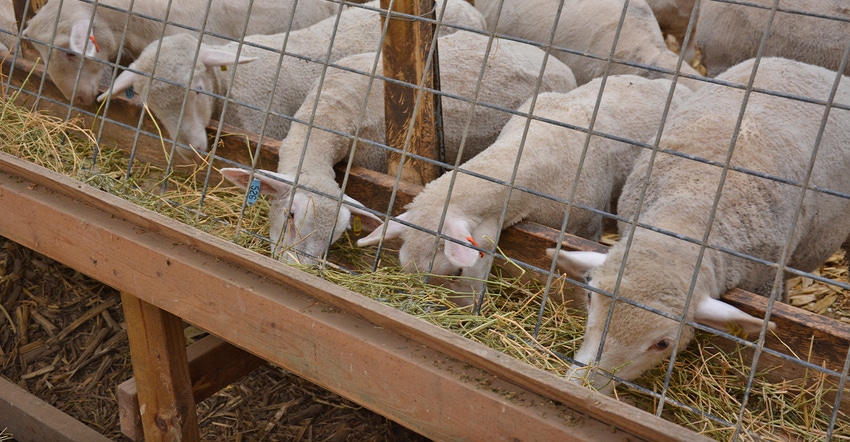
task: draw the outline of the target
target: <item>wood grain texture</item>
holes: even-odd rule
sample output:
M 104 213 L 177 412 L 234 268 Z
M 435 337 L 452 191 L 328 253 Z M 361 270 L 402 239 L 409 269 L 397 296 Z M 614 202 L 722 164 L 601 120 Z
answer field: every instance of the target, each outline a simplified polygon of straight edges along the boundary
M 138 387 L 138 399 L 142 425 L 146 441 L 200 441 L 200 436 L 188 364 L 182 320 L 178 317 L 130 294 L 122 291 L 122 300 L 134 373 Z M 176 294 L 167 292 L 169 297 Z
M 14 436 L 16 441 L 23 442 L 108 442 L 108 438 L 26 391 L 0 376 L 0 429 L 6 429 L 6 433 Z
M 398 13 L 434 19 L 434 0 L 380 0 L 381 8 L 391 10 L 388 18 L 382 14 L 382 24 L 388 28 L 382 46 L 383 76 L 408 84 L 433 89 L 438 82 L 433 63 L 428 63 L 434 32 L 434 24 L 418 20 L 391 14 Z M 439 109 L 439 96 L 409 85 L 385 81 L 384 86 L 386 137 L 389 146 L 430 159 L 440 159 L 440 150 L 438 146 L 438 120 L 434 111 Z M 389 176 L 396 176 L 400 167 L 402 180 L 422 185 L 437 178 L 438 170 L 434 164 L 406 157 L 399 153 L 389 151 L 387 155 Z
M 246 375 L 267 362 L 257 357 L 212 335 L 208 335 L 198 341 L 190 345 L 186 349 L 193 396 L 196 404 L 201 402 L 223 388 Z M 121 432 L 130 439 L 137 441 L 144 439 L 138 398 L 137 383 L 135 378 L 131 378 L 117 386 L 116 394 L 118 401 Z

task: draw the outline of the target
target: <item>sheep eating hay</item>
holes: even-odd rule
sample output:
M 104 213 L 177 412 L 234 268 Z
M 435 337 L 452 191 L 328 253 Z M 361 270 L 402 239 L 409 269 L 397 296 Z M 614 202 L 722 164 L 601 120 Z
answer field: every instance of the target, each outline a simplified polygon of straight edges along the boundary
M 353 6 L 342 11 L 339 17 L 330 17 L 305 29 L 271 35 L 247 36 L 238 59 L 239 41 L 216 47 L 201 45 L 196 64 L 192 64 L 198 44 L 197 37 L 187 34 L 170 36 L 149 45 L 127 71 L 118 76 L 109 91 L 98 97 L 99 101 L 131 87 L 147 103 L 153 114 L 163 125 L 170 136 L 177 141 L 201 150 L 207 151 L 206 125 L 214 117 L 253 133 L 264 132 L 265 136 L 280 140 L 286 137 L 290 124 L 290 120 L 277 114 L 291 116 L 296 112 L 327 64 L 353 54 L 380 50 L 382 29 L 379 11 Z M 486 25 L 480 13 L 463 0 L 438 0 L 435 7 L 441 22 L 440 35 L 447 35 L 455 31 L 457 26 L 482 28 Z M 236 72 L 220 69 L 238 63 L 246 63 L 235 68 Z M 381 2 L 373 1 L 363 6 L 378 9 Z M 224 97 L 228 92 L 230 101 L 223 116 Z M 184 108 L 183 101 L 188 86 L 191 90 Z M 288 53 L 281 61 L 281 48 Z M 271 113 L 266 124 L 266 107 Z
M 383 81 L 371 81 L 363 72 L 370 72 L 379 57 L 374 52 L 345 58 L 338 63 L 361 73 L 330 68 L 320 89 L 313 90 L 296 114 L 288 135 L 281 145 L 278 173 L 264 172 L 256 174 L 240 169 L 222 169 L 222 175 L 246 188 L 252 175 L 262 181 L 262 191 L 275 198 L 270 211 L 273 251 L 287 261 L 297 260 L 293 252 L 298 252 L 307 263 L 323 255 L 330 244 L 338 239 L 349 226 L 351 214 L 360 215 L 366 228 L 375 226 L 382 221 L 370 213 L 349 204 L 360 204 L 345 196 L 347 204 L 341 204 L 343 193 L 334 179 L 333 165 L 343 160 L 381 172 L 386 171 L 386 151 L 368 142 L 385 143 Z M 438 39 L 441 90 L 447 95 L 442 98 L 446 159 L 453 162 L 456 156 L 468 159 L 492 143 L 510 116 L 504 109 L 515 109 L 535 92 L 539 79 L 541 92 L 566 92 L 575 87 L 575 79 L 567 65 L 549 57 L 540 80 L 546 54 L 534 46 L 495 38 L 487 59 L 488 37 L 464 31 Z M 481 66 L 486 66 L 480 90 L 475 96 Z M 318 106 L 310 128 L 300 121 L 310 121 L 314 104 Z M 353 147 L 351 138 L 330 131 L 359 136 Z M 469 112 L 473 112 L 468 133 L 464 134 Z M 299 188 L 290 194 L 291 183 L 297 181 Z M 451 96 L 476 100 L 471 103 Z M 378 60 L 377 73 L 382 70 Z
M 560 252 L 558 263 L 578 275 L 589 269 L 595 291 L 589 294 L 588 322 L 584 340 L 574 359 L 595 368 L 574 367 L 577 377 L 585 377 L 597 390 L 612 391 L 611 381 L 602 372 L 612 373 L 626 380 L 634 379 L 672 353 L 674 348 L 685 348 L 694 334 L 691 326 L 680 329 L 680 318 L 722 330 L 732 327 L 750 334 L 761 332 L 765 322 L 717 299 L 725 292 L 735 287 L 770 296 L 777 269 L 725 251 L 777 263 L 787 252 L 786 266 L 811 272 L 850 238 L 850 173 L 850 157 L 846 151 L 850 140 L 850 111 L 831 107 L 820 139 L 819 134 L 826 111 L 825 105 L 757 92 L 750 94 L 731 157 L 729 170 L 722 185 L 720 181 L 744 97 L 744 90 L 723 85 L 707 85 L 695 93 L 668 122 L 658 146 L 687 156 L 659 152 L 652 165 L 650 152 L 641 155 L 626 183 L 619 204 L 620 216 L 663 230 L 659 232 L 625 223 L 619 225 L 621 239 L 606 255 Z M 823 68 L 781 58 L 761 59 L 753 87 L 826 102 L 839 74 Z M 753 59 L 737 65 L 717 78 L 740 85 L 748 83 L 754 67 Z M 834 101 L 846 107 L 850 101 L 850 79 L 842 77 Z M 701 242 L 710 226 L 710 234 L 698 269 L 699 245 L 661 232 L 672 232 Z M 627 303 L 623 298 L 671 315 L 673 319 Z M 610 308 L 614 308 L 603 344 L 602 337 Z M 610 295 L 617 288 L 618 301 L 612 306 Z M 635 207 L 646 184 L 642 208 Z M 691 293 L 691 280 L 697 271 L 697 279 Z M 619 268 L 628 253 L 622 276 Z M 708 164 L 692 158 L 702 158 L 716 163 Z M 716 198 L 716 214 L 709 225 Z
M 668 79 L 651 80 L 631 75 L 608 77 L 603 90 L 600 78 L 566 94 L 552 93 L 538 95 L 532 114 L 537 120 L 532 120 L 523 144 L 531 101 L 527 102 L 507 124 L 494 144 L 462 166 L 456 176 L 448 173 L 427 185 L 399 218 L 416 226 L 435 232 L 442 230 L 447 239 L 441 239 L 439 248 L 434 234 L 394 222 L 389 223 L 384 239 L 401 237 L 404 242 L 399 252 L 401 264 L 406 271 L 459 277 L 431 279 L 468 296 L 458 304 L 469 304 L 469 294 L 480 294 L 490 269 L 491 257 L 464 245 L 472 242 L 491 252 L 500 229 L 525 220 L 560 229 L 571 198 L 575 204 L 610 212 L 635 159 L 643 148 L 598 135 L 599 133 L 639 142 L 650 139 L 658 130 L 672 84 Z M 602 235 L 603 215 L 573 206 L 570 210 L 566 231 L 594 240 Z M 588 128 L 600 93 L 602 98 L 593 128 L 594 133 L 585 153 L 584 148 L 588 133 L 564 125 Z M 670 102 L 672 112 L 691 92 L 680 84 Z M 379 227 L 368 236 L 358 241 L 358 246 L 376 244 L 385 230 Z M 469 171 L 501 181 L 493 182 L 464 172 Z M 515 172 L 514 187 L 508 202 L 509 183 Z M 571 196 L 573 182 L 578 179 L 576 194 Z M 499 220 L 505 206 L 507 210 L 503 224 Z M 545 196 L 538 196 L 522 189 L 527 189 Z
M 65 97 L 70 100 L 75 98 L 77 104 L 88 105 L 94 102 L 102 78 L 110 62 L 132 61 L 122 57 L 129 55 L 131 59 L 139 55 L 146 46 L 163 35 L 163 22 L 166 18 L 170 23 L 165 30 L 165 35 L 181 32 L 193 32 L 204 27 L 204 32 L 232 38 L 242 38 L 246 20 L 248 24 L 245 34 L 263 34 L 286 31 L 292 17 L 292 25 L 295 29 L 309 25 L 332 15 L 338 6 L 322 0 L 187 0 L 100 0 L 96 9 L 89 3 L 78 0 L 49 0 L 28 23 L 22 35 L 30 39 L 46 64 L 47 73 Z M 79 70 L 79 82 L 74 88 Z M 119 49 L 123 52 L 120 60 Z M 250 9 L 250 18 L 246 15 Z

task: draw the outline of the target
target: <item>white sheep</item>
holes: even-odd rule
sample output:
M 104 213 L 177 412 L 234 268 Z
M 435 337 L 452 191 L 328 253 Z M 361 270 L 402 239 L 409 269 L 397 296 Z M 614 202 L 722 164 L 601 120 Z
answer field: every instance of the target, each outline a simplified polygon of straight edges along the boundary
M 77 0 L 49 0 L 27 24 L 22 36 L 30 39 L 46 64 L 47 73 L 65 97 L 82 105 L 92 104 L 98 94 L 100 82 L 110 62 L 126 63 L 138 56 L 146 46 L 163 35 L 162 22 L 166 17 L 169 23 L 164 35 L 182 32 L 198 33 L 192 29 L 204 29 L 205 34 L 215 34 L 231 38 L 241 38 L 250 7 L 250 20 L 244 34 L 267 34 L 286 31 L 291 23 L 293 29 L 305 27 L 334 14 L 339 5 L 323 0 L 201 0 L 100 0 L 96 12 L 91 2 Z M 206 36 L 212 41 L 222 42 L 227 40 Z M 132 12 L 127 12 L 132 4 Z
M 262 132 L 270 95 L 274 94 L 264 135 L 281 141 L 291 125 L 289 119 L 278 115 L 292 116 L 304 100 L 327 62 L 332 63 L 348 55 L 380 50 L 382 29 L 379 11 L 350 6 L 337 17 L 331 17 L 304 29 L 272 35 L 258 35 L 246 37 L 238 62 L 247 64 L 238 66 L 231 84 L 232 71 L 220 69 L 237 64 L 238 41 L 215 47 L 201 45 L 196 63 L 192 65 L 198 45 L 197 37 L 187 34 L 178 34 L 150 44 L 130 67 L 116 78 L 109 90 L 98 97 L 98 101 L 129 88 L 145 100 L 155 117 L 161 122 L 171 138 L 201 150 L 207 151 L 206 125 L 214 117 L 251 132 Z M 447 0 L 444 14 L 438 18 L 446 25 L 440 27 L 441 36 L 456 31 L 455 25 L 484 29 L 484 19 L 478 11 L 464 0 Z M 195 92 L 190 93 L 185 108 L 183 102 L 187 85 Z M 229 91 L 230 101 L 223 116 L 224 95 Z M 380 8 L 380 1 L 374 1 L 364 5 L 370 8 Z M 280 51 L 285 44 L 285 52 L 299 56 L 286 55 L 281 62 Z M 437 2 L 437 11 L 443 13 L 442 0 Z M 150 81 L 152 72 L 155 79 Z
M 603 60 L 609 56 L 624 8 L 625 0 L 563 0 L 563 8 L 557 23 L 553 44 L 556 49 L 551 52 L 572 69 L 580 86 L 604 74 L 607 63 Z M 547 44 L 562 0 L 476 0 L 475 5 L 484 15 L 490 29 L 502 34 Z M 629 0 L 627 12 L 619 36 L 613 58 L 675 71 L 679 56 L 667 48 L 658 24 L 646 0 Z M 633 74 L 653 78 L 672 78 L 659 72 L 612 62 L 609 74 Z M 694 90 L 702 85 L 701 81 L 680 77 L 679 81 Z M 699 73 L 684 61 L 680 73 L 699 77 Z M 602 59 L 587 57 L 588 54 Z M 567 49 L 573 53 L 560 50 Z
M 11 0 L 0 0 L 0 48 L 4 51 L 8 52 L 15 47 L 15 41 L 18 31 L 17 24 L 14 12 L 13 4 Z
M 296 119 L 281 146 L 278 173 L 266 172 L 253 175 L 262 181 L 262 192 L 274 197 L 271 209 L 271 237 L 275 254 L 288 261 L 296 261 L 293 251 L 303 255 L 302 261 L 312 262 L 312 257 L 322 257 L 332 242 L 337 240 L 349 226 L 352 214 L 361 216 L 365 230 L 376 227 L 382 220 L 368 212 L 347 204 L 339 206 L 343 192 L 335 180 L 333 165 L 347 158 L 352 164 L 380 171 L 386 171 L 386 151 L 366 140 L 385 144 L 383 82 L 375 79 L 367 96 L 370 80 L 367 76 L 340 69 L 330 69 L 326 75 L 319 98 L 315 88 L 295 115 Z M 446 159 L 452 163 L 459 154 L 465 160 L 490 145 L 511 115 L 501 109 L 515 109 L 535 92 L 546 55 L 542 50 L 526 44 L 495 39 L 489 57 L 485 58 L 489 38 L 472 32 L 460 31 L 438 40 L 441 90 L 448 95 L 476 100 L 468 134 L 463 132 L 474 104 L 457 98 L 441 97 L 445 139 Z M 540 83 L 540 91 L 567 92 L 576 86 L 570 68 L 550 56 Z M 366 53 L 345 58 L 338 63 L 368 74 L 379 55 Z M 241 186 L 248 186 L 250 170 L 222 169 L 222 175 Z M 290 206 L 290 183 L 297 180 L 298 187 L 292 198 L 292 211 L 285 210 Z M 476 99 L 476 85 L 482 65 L 487 67 Z M 351 158 L 352 138 L 329 131 L 359 135 Z M 311 121 L 313 105 L 317 106 L 312 128 L 301 122 Z M 360 204 L 346 196 L 347 203 Z M 380 62 L 376 72 L 382 72 Z M 463 139 L 463 153 L 459 153 Z
M 784 251 L 788 253 L 787 266 L 804 271 L 812 271 L 850 239 L 850 200 L 811 188 L 829 189 L 843 195 L 850 195 L 850 154 L 850 112 L 831 107 L 808 182 L 807 176 L 826 106 L 757 92 L 751 94 L 737 135 L 735 131 L 744 95 L 743 89 L 708 84 L 694 94 L 667 123 L 658 147 L 687 156 L 683 157 L 659 151 L 652 164 L 650 152 L 641 155 L 626 183 L 619 201 L 619 216 L 701 242 L 710 227 L 709 245 L 763 260 L 779 262 Z M 717 299 L 725 292 L 736 287 L 770 296 L 777 269 L 716 249 L 705 249 L 688 309 L 684 311 L 700 250 L 700 245 L 639 226 L 633 231 L 630 223 L 620 223 L 620 241 L 605 254 L 560 251 L 558 264 L 576 276 L 589 269 L 592 286 L 603 291 L 589 293 L 588 320 L 583 342 L 574 359 L 599 369 L 574 368 L 577 377 L 586 378 L 593 387 L 609 393 L 613 388 L 604 371 L 630 381 L 688 343 L 694 335 L 692 326 L 684 326 L 677 342 L 681 318 L 721 330 L 740 330 L 751 335 L 760 333 L 765 322 Z M 825 102 L 838 74 L 820 67 L 780 58 L 763 58 L 758 68 L 753 87 Z M 751 59 L 730 69 L 717 78 L 742 85 L 748 83 L 754 64 Z M 850 102 L 850 79 L 843 77 L 834 101 L 846 107 Z M 598 362 L 596 358 L 612 299 L 604 292 L 617 294 L 617 299 Z M 734 135 L 736 139 L 729 166 L 740 170 L 730 170 L 721 186 L 722 170 Z M 623 298 L 671 315 L 672 319 L 624 302 Z M 791 227 L 801 198 L 800 183 L 807 187 L 793 233 Z M 636 206 L 645 185 L 647 189 L 639 213 Z M 716 163 L 710 165 L 692 158 L 702 158 Z M 621 276 L 620 271 L 625 254 L 629 253 Z M 713 205 L 717 204 L 714 220 L 710 222 Z M 772 180 L 752 173 L 777 177 Z
M 799 0 L 792 2 L 782 2 L 773 19 L 763 56 L 774 56 L 793 59 L 837 70 L 846 47 L 850 41 L 850 7 L 846 0 Z M 735 64 L 756 56 L 764 35 L 774 0 L 748 0 L 748 3 L 760 6 L 740 5 L 722 2 L 702 1 L 699 12 L 699 21 L 695 33 L 695 43 L 702 55 L 702 62 L 706 67 L 708 76 L 716 76 Z M 843 74 L 850 74 L 850 64 Z
M 531 115 L 548 121 L 533 120 L 526 132 L 530 100 L 506 125 L 493 145 L 463 165 L 455 177 L 448 173 L 428 184 L 399 218 L 413 225 L 437 232 L 445 212 L 442 234 L 457 241 L 441 240 L 439 249 L 434 234 L 393 222 L 389 224 L 384 239 L 403 238 L 399 254 L 401 264 L 405 271 L 464 277 L 436 281 L 461 293 L 480 293 L 489 272 L 490 257 L 464 245 L 472 242 L 492 252 L 499 229 L 526 220 L 560 229 L 566 213 L 574 181 L 578 180 L 573 203 L 612 213 L 612 207 L 641 147 L 597 135 L 592 137 L 585 154 L 586 132 L 600 92 L 603 98 L 592 131 L 639 142 L 651 139 L 658 131 L 672 83 L 663 79 L 651 80 L 631 75 L 609 77 L 602 90 L 599 78 L 566 94 L 558 93 L 540 94 Z M 571 207 L 566 231 L 597 241 L 602 233 L 603 215 L 576 207 Z M 680 85 L 669 104 L 673 112 L 691 92 Z M 358 242 L 359 246 L 377 244 L 384 230 L 380 227 Z M 469 171 L 501 181 L 497 183 L 462 172 Z M 507 203 L 510 180 L 515 171 L 515 187 Z M 467 304 L 471 298 L 458 299 L 458 304 Z M 504 223 L 499 220 L 506 205 Z M 586 129 L 577 130 L 563 124 Z

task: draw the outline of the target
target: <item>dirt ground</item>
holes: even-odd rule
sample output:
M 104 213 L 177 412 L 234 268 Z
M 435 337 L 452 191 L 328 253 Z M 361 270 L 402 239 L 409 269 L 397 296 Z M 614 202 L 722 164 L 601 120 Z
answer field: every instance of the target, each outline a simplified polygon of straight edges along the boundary
M 11 241 L 0 237 L 0 374 L 35 395 L 114 440 L 130 441 L 120 433 L 115 388 L 133 375 L 119 292 Z M 198 416 L 203 440 L 218 441 L 424 441 L 428 439 L 277 367 L 263 366 L 198 405 Z M 203 336 L 196 328 L 186 327 L 187 344 Z

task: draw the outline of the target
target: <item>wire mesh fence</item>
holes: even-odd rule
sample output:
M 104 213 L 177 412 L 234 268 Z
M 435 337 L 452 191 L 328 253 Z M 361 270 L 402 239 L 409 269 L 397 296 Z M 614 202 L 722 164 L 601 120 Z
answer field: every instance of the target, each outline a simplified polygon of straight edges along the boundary
M 545 369 L 721 440 L 850 439 L 847 397 L 843 394 L 850 365 L 847 296 L 850 291 L 843 248 L 850 242 L 849 120 L 850 91 L 844 77 L 850 48 L 849 15 L 838 1 L 536 1 L 340 2 L 336 1 L 144 2 L 52 0 L 32 17 L 30 2 L 16 4 L 23 37 L 10 26 L 3 34 L 14 38 L 4 69 L 7 97 L 68 119 L 81 118 L 90 127 L 98 147 L 87 154 L 86 177 L 111 173 L 122 186 L 100 184 L 192 224 L 451 329 Z M 110 166 L 99 160 L 116 146 L 127 160 Z M 418 24 L 417 30 L 397 34 L 392 23 Z

